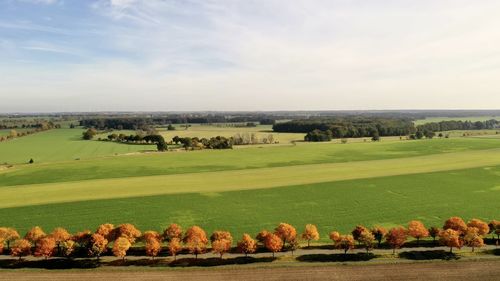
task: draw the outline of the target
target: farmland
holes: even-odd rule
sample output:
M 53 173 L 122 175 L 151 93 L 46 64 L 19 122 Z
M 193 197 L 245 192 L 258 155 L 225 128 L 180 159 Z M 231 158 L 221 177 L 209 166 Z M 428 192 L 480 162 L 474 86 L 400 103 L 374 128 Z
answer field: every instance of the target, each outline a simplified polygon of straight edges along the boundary
M 196 223 L 210 232 L 217 229 L 228 229 L 238 238 L 243 232 L 255 233 L 264 228 L 272 228 L 282 220 L 301 227 L 307 223 L 316 223 L 322 235 L 321 242 L 328 242 L 326 234 L 332 230 L 347 232 L 356 224 L 392 226 L 405 223 L 412 219 L 418 219 L 429 225 L 439 225 L 447 216 L 458 215 L 467 219 L 477 217 L 488 221 L 499 215 L 500 141 L 492 131 L 489 138 L 466 137 L 456 134 L 449 138 L 426 140 L 410 140 L 388 137 L 379 142 L 368 142 L 351 139 L 345 145 L 335 141 L 324 143 L 290 143 L 301 134 L 280 134 L 281 145 L 252 145 L 244 149 L 222 150 L 181 151 L 139 153 L 152 150 L 152 145 L 132 145 L 109 142 L 81 140 L 81 129 L 56 129 L 0 143 L 0 161 L 15 164 L 0 171 L 0 211 L 3 223 L 23 231 L 36 224 L 48 230 L 61 225 L 73 231 L 96 227 L 105 221 L 117 224 L 127 222 L 136 224 L 138 228 L 160 230 L 175 221 L 185 227 Z M 225 128 L 199 125 L 185 130 L 192 136 L 207 137 L 225 132 L 229 136 L 242 128 Z M 244 128 L 247 132 L 266 133 L 268 126 L 250 129 Z M 181 135 L 182 131 L 160 131 L 164 134 Z M 33 157 L 36 164 L 20 164 Z

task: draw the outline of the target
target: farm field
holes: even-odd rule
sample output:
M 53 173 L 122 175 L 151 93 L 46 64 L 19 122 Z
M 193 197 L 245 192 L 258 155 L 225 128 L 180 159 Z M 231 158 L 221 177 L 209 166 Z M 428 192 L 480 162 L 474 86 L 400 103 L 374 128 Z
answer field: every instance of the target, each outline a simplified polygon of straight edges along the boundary
M 498 119 L 498 116 L 472 116 L 468 117 L 430 117 L 423 119 L 419 119 L 414 121 L 415 125 L 419 125 L 427 123 L 445 121 L 469 121 L 473 122 L 480 121 L 484 121 L 494 119 Z
M 6 163 L 13 164 L 26 163 L 32 158 L 37 162 L 49 162 L 90 158 L 99 156 L 130 153 L 135 152 L 154 149 L 154 147 L 147 145 L 121 145 L 113 143 L 101 143 L 90 141 L 85 141 L 81 139 L 83 130 L 79 129 L 54 129 L 47 131 L 41 132 L 28 136 L 17 138 L 0 144 L 0 163 Z
M 392 226 L 405 223 L 412 219 L 419 219 L 429 225 L 440 225 L 446 217 L 458 215 L 468 219 L 475 217 L 490 221 L 500 214 L 500 140 L 493 138 L 454 137 L 447 139 L 409 141 L 396 139 L 385 139 L 380 142 L 318 143 L 300 143 L 279 146 L 271 145 L 250 146 L 246 149 L 189 151 L 137 154 L 114 156 L 112 152 L 120 154 L 129 153 L 119 149 L 139 149 L 141 145 L 129 145 L 95 141 L 79 141 L 81 130 L 61 129 L 40 133 L 47 147 L 51 140 L 59 146 L 49 149 L 58 156 L 42 153 L 34 165 L 15 165 L 0 171 L 0 213 L 2 224 L 14 227 L 23 232 L 33 225 L 39 225 L 48 230 L 61 225 L 72 231 L 92 229 L 105 222 L 117 224 L 127 222 L 133 223 L 143 230 L 151 229 L 160 230 L 173 221 L 186 227 L 197 223 L 209 232 L 218 229 L 228 229 L 237 238 L 245 231 L 254 234 L 264 228 L 270 229 L 280 222 L 289 222 L 300 228 L 307 223 L 316 223 L 322 235 L 321 242 L 328 242 L 327 233 L 333 230 L 347 232 L 357 224 Z M 31 151 L 23 151 L 19 145 L 16 154 L 0 154 L 11 161 L 38 153 L 42 148 L 31 145 Z M 34 143 L 43 142 L 35 135 L 12 141 L 17 145 L 24 139 Z M 75 155 L 87 155 L 78 162 L 71 158 Z M 0 152 L 9 152 L 4 146 L 10 143 L 1 143 Z

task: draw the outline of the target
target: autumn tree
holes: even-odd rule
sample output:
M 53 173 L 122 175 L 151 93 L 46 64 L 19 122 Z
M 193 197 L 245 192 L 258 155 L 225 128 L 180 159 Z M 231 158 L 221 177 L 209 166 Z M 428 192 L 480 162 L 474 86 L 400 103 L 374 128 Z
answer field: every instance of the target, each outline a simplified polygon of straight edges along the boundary
M 9 251 L 10 247 L 10 243 L 20 238 L 20 236 L 16 230 L 12 228 L 5 227 L 1 227 L 0 230 L 0 240 L 4 241 L 3 242 L 1 245 L 3 247 L 3 243 L 6 243 L 7 244 L 7 248 Z
M 181 241 L 179 238 L 173 237 L 175 238 L 171 238 L 168 244 L 167 249 L 168 247 L 168 251 L 174 258 L 175 261 L 176 259 L 176 255 L 182 250 Z
M 92 235 L 91 231 L 87 230 L 86 230 L 75 233 L 72 237 L 71 240 L 75 241 L 80 248 L 83 249 L 88 249 L 90 244 L 90 240 Z
M 330 232 L 329 237 L 334 243 L 334 244 L 338 241 L 340 240 L 340 236 L 341 236 L 339 232 L 335 231 L 331 231 L 333 232 Z
M 54 255 L 55 250 L 56 246 L 56 242 L 54 238 L 49 236 L 41 238 L 37 241 L 37 245 L 35 251 L 34 256 L 40 257 L 44 257 L 46 259 Z
M 271 234 L 270 232 L 266 230 L 263 230 L 261 231 L 257 234 L 256 239 L 261 245 L 265 247 L 265 243 L 266 237 L 270 234 Z
M 366 249 L 367 253 L 373 248 L 373 244 L 375 240 L 375 236 L 369 230 L 365 230 L 367 231 L 362 232 L 358 238 L 358 240 L 361 244 Z
M 384 228 L 379 226 L 375 226 L 371 231 L 378 243 L 378 247 L 380 247 L 383 239 L 387 233 L 387 230 Z
M 490 233 L 497 236 L 497 247 L 500 239 L 500 221 L 496 220 L 493 220 L 488 224 L 489 228 L 489 233 Z
M 128 239 L 131 244 L 135 242 L 137 238 L 141 238 L 141 232 L 133 225 L 129 223 L 119 225 L 115 230 L 116 232 L 116 237 L 122 237 Z
M 354 237 L 351 235 L 339 235 L 339 236 L 335 242 L 335 247 L 344 251 L 344 254 L 347 254 L 348 251 L 352 249 L 354 249 L 355 243 Z M 335 239 L 335 235 L 333 235 L 334 237 Z M 360 234 L 360 236 L 358 238 L 362 236 Z
M 304 231 L 302 234 L 302 239 L 306 240 L 307 242 L 307 247 L 310 247 L 310 241 L 312 240 L 316 241 L 319 240 L 319 233 L 316 226 L 312 224 L 307 224 L 305 227 Z
M 445 221 L 444 227 L 443 225 L 443 230 L 446 230 L 451 229 L 459 232 L 459 235 L 463 234 L 466 232 L 467 228 L 467 226 L 463 220 L 459 217 L 452 217 Z
M 71 238 L 71 234 L 65 229 L 60 227 L 56 228 L 55 228 L 49 236 L 55 239 L 58 255 L 60 252 L 61 246 L 60 248 L 61 243 Z
M 90 243 L 88 251 L 89 256 L 95 256 L 98 260 L 102 254 L 106 251 L 108 243 L 108 241 L 105 237 L 100 234 L 96 233 L 95 233 L 91 235 L 90 239 Z
M 153 240 L 153 239 L 157 240 L 161 242 L 162 237 L 161 236 L 158 232 L 154 231 L 145 231 L 142 236 L 142 240 L 146 242 L 149 240 Z
M 275 232 L 274 234 L 281 238 L 283 241 L 283 248 L 286 244 L 286 243 L 291 241 L 296 240 L 297 233 L 295 228 L 291 225 L 286 223 L 281 223 L 275 228 Z
M 195 258 L 197 258 L 198 254 L 205 252 L 208 242 L 205 231 L 201 228 L 198 226 L 193 226 L 188 229 L 187 230 L 184 236 L 183 242 L 185 243 L 186 247 L 190 253 L 195 255 Z
M 481 220 L 477 219 L 473 219 L 467 223 L 467 227 L 469 228 L 472 227 L 477 228 L 478 232 L 478 235 L 483 236 L 484 236 L 489 233 L 489 227 L 487 223 Z
M 145 248 L 146 252 L 146 254 L 154 259 L 160 252 L 161 250 L 161 242 L 159 238 L 160 237 L 150 237 L 150 238 L 146 240 Z
M 95 232 L 95 233 L 100 235 L 104 237 L 109 243 L 109 241 L 113 241 L 116 237 L 114 237 L 115 235 L 115 230 L 114 232 L 115 227 L 114 225 L 109 223 L 105 223 L 100 225 Z
M 465 244 L 466 245 L 472 248 L 472 252 L 474 252 L 474 249 L 477 248 L 484 246 L 484 241 L 480 233 L 482 232 L 476 227 L 468 227 L 466 232 L 464 236 L 464 240 Z
M 450 248 L 450 253 L 452 253 L 452 249 L 454 248 L 458 248 L 458 249 L 462 247 L 462 242 L 460 238 L 460 234 L 462 233 L 458 231 L 451 228 L 447 228 L 447 229 L 440 232 L 440 240 L 439 240 L 441 244 Z
M 283 247 L 283 242 L 282 238 L 275 234 L 269 233 L 269 234 L 265 236 L 265 247 L 271 252 L 274 258 L 276 252 L 280 251 Z
M 223 254 L 228 252 L 231 248 L 232 242 L 232 237 L 230 233 L 226 231 L 215 231 L 211 236 L 210 238 L 212 246 L 212 251 L 215 253 L 219 254 L 221 259 L 222 259 Z
M 357 243 L 361 243 L 359 241 L 359 237 L 361 234 L 362 233 L 366 231 L 370 231 L 367 228 L 361 225 L 357 225 L 353 231 L 351 233 L 354 239 L 355 240 L 359 242 Z
M 256 242 L 249 234 L 245 233 L 246 234 L 243 234 L 242 238 L 237 244 L 238 249 L 240 252 L 245 254 L 245 257 L 255 252 L 257 247 Z
M 19 260 L 21 260 L 23 256 L 26 256 L 31 254 L 31 249 L 32 245 L 29 240 L 25 239 L 19 239 L 15 241 L 14 242 L 11 249 L 11 255 L 15 257 L 19 257 Z
M 408 235 L 417 239 L 417 246 L 419 246 L 419 242 L 421 238 L 424 238 L 429 236 L 429 232 L 422 222 L 420 221 L 414 220 L 409 222 L 408 227 Z
M 429 236 L 433 238 L 433 242 L 437 241 L 436 240 L 436 237 L 439 237 L 439 234 L 441 230 L 439 228 L 435 227 L 432 227 L 428 229 L 429 235 Z
M 118 237 L 114 242 L 112 250 L 113 253 L 116 257 L 121 258 L 124 260 L 127 252 L 131 245 L 131 243 L 129 239 L 125 237 Z
M 36 249 L 37 241 L 46 236 L 45 232 L 39 226 L 35 226 L 27 232 L 24 238 L 32 243 Z
M 390 229 L 386 235 L 386 239 L 387 243 L 391 246 L 393 250 L 393 254 L 395 254 L 396 249 L 401 248 L 402 244 L 403 246 L 407 239 L 407 232 L 405 228 L 403 227 L 396 227 L 391 229 Z
M 68 258 L 72 257 L 71 256 L 74 252 L 76 248 L 76 242 L 72 240 L 67 240 L 63 242 L 62 242 L 60 246 L 60 254 L 65 257 Z
M 169 241 L 174 238 L 176 238 L 180 240 L 182 239 L 182 233 L 183 231 L 181 227 L 177 224 L 171 224 L 164 230 L 163 235 L 165 240 Z

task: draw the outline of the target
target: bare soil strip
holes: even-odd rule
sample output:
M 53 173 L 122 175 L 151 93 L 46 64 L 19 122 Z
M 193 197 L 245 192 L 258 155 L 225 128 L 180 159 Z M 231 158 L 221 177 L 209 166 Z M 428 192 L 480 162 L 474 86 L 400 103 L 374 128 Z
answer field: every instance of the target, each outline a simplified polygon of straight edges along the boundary
M 372 281 L 385 280 L 430 280 L 451 281 L 464 280 L 475 281 L 500 280 L 500 261 L 490 261 L 444 262 L 398 264 L 356 265 L 344 265 L 297 267 L 213 269 L 208 270 L 198 269 L 176 270 L 145 270 L 137 269 L 115 270 L 73 271 L 6 271 L 0 272 L 0 279 L 5 280 L 119 280 L 123 281 L 132 280 L 231 280 L 368 280 Z

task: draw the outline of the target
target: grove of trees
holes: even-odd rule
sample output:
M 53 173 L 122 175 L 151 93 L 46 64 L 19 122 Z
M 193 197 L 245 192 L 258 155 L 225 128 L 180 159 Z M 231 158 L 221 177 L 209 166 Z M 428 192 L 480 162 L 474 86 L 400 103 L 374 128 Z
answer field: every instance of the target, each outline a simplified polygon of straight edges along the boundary
M 94 233 L 88 230 L 71 234 L 63 228 L 59 227 L 48 233 L 44 232 L 42 228 L 36 226 L 30 229 L 22 238 L 14 228 L 0 227 L 0 253 L 7 251 L 11 255 L 20 259 L 29 255 L 46 259 L 56 256 L 68 258 L 85 256 L 99 258 L 109 252 L 124 261 L 128 252 L 135 243 L 142 243 L 145 255 L 149 256 L 153 259 L 164 252 L 169 254 L 175 258 L 181 252 L 192 254 L 196 259 L 199 255 L 210 251 L 218 255 L 222 259 L 225 253 L 238 252 L 246 256 L 259 251 L 269 251 L 274 258 L 275 253 L 283 251 L 293 251 L 299 247 L 299 238 L 307 242 L 307 249 L 310 245 L 310 241 L 319 239 L 320 235 L 315 225 L 311 224 L 306 225 L 303 231 L 299 236 L 295 227 L 287 223 L 280 223 L 273 231 L 261 230 L 254 239 L 250 234 L 244 233 L 233 249 L 233 238 L 230 232 L 221 230 L 214 231 L 208 238 L 204 229 L 196 225 L 189 227 L 185 232 L 178 224 L 172 224 L 160 233 L 152 230 L 142 232 L 133 225 L 128 223 L 115 226 L 109 223 L 100 225 Z M 413 220 L 408 223 L 408 227 L 398 226 L 389 229 L 379 226 L 370 229 L 361 225 L 356 226 L 350 234 L 342 234 L 336 231 L 332 231 L 329 236 L 333 243 L 333 248 L 341 250 L 345 254 L 356 247 L 365 249 L 367 253 L 376 247 L 381 247 L 381 242 L 385 241 L 395 254 L 396 250 L 404 247 L 410 237 L 417 239 L 417 247 L 422 239 L 431 236 L 439 239 L 439 245 L 448 247 L 451 254 L 454 248 L 470 247 L 472 251 L 485 245 L 484 238 L 490 234 L 496 237 L 497 246 L 500 238 L 500 221 L 492 220 L 489 224 L 478 219 L 473 219 L 466 223 L 460 217 L 451 217 L 445 221 L 441 228 L 437 227 L 426 228 L 421 221 Z

